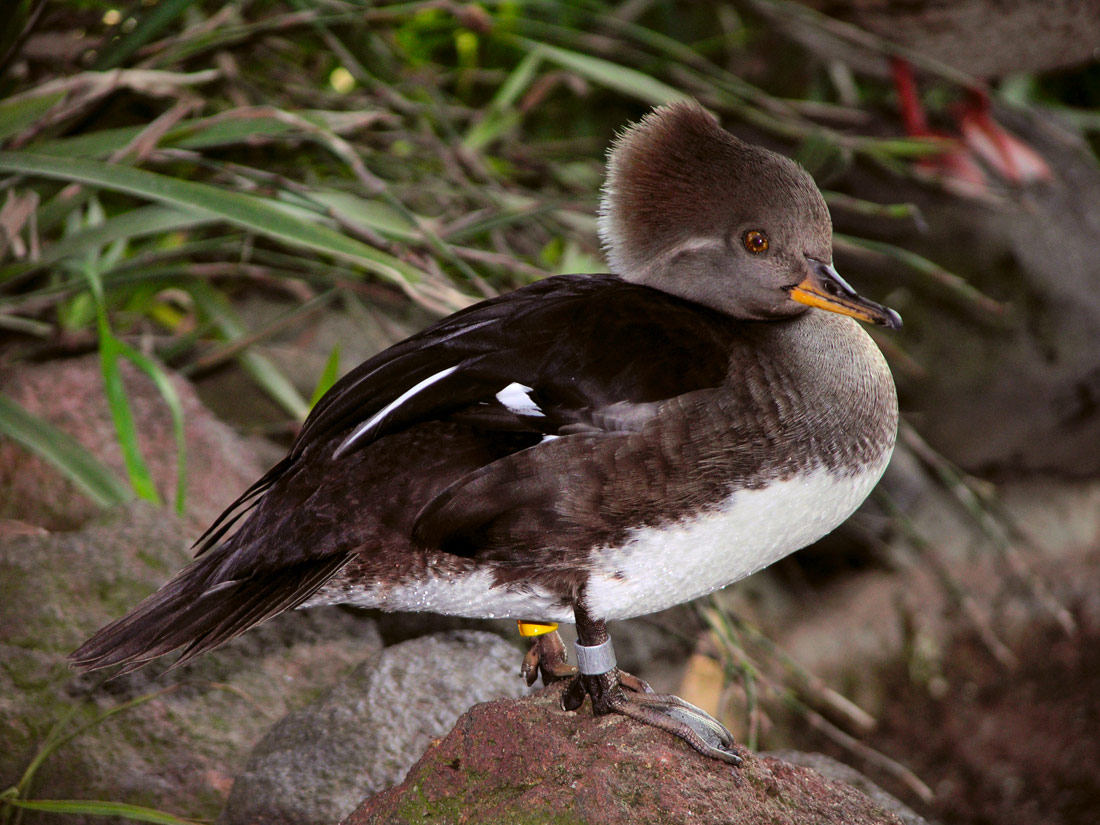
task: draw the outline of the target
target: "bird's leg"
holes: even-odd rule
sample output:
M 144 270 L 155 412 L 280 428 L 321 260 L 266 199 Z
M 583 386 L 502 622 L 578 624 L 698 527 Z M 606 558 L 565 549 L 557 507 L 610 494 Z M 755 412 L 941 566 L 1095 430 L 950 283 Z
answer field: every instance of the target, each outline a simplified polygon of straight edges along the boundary
M 594 715 L 618 713 L 667 731 L 679 737 L 704 755 L 737 765 L 742 761 L 734 750 L 734 739 L 724 726 L 704 711 L 676 696 L 655 694 L 645 682 L 617 669 L 610 638 L 603 621 L 592 618 L 583 608 L 576 606 L 575 613 L 578 635 L 577 645 L 578 675 L 567 687 L 562 697 L 563 709 L 578 710 L 586 695 L 591 698 Z
M 521 675 L 528 686 L 532 685 L 541 673 L 545 685 L 576 676 L 577 671 L 575 667 L 568 664 L 566 649 L 556 629 L 558 624 L 547 624 L 518 621 L 520 635 L 532 638 L 532 645 L 524 657 L 521 667 Z

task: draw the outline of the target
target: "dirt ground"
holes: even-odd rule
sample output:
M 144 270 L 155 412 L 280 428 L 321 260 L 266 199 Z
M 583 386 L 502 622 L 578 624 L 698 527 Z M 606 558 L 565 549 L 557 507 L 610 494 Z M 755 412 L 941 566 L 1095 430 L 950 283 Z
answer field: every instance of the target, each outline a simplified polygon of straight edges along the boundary
M 1100 560 L 1088 567 L 1073 571 L 1077 596 L 1064 602 L 1078 622 L 1079 631 L 1073 638 L 1052 622 L 1038 621 L 1022 630 L 1011 647 L 1020 662 L 1013 671 L 997 663 L 972 633 L 960 629 L 944 651 L 942 677 L 935 692 L 914 681 L 902 665 L 881 675 L 891 699 L 881 713 L 879 728 L 867 743 L 907 765 L 936 792 L 932 805 L 922 807 L 888 779 L 867 768 L 868 774 L 930 819 L 949 825 L 1097 825 L 1100 821 L 1100 631 L 1096 603 L 1100 595 Z M 823 741 L 811 745 L 841 757 Z
M 936 791 L 937 799 L 928 814 L 945 822 L 978 825 L 1096 825 L 1100 820 L 1100 634 L 1095 627 L 1085 630 L 1078 639 L 1070 639 L 1052 627 L 1038 630 L 1031 641 L 1016 650 L 1022 664 L 1011 679 L 971 640 L 958 640 L 948 653 L 947 693 L 936 700 L 898 680 L 896 700 L 887 710 L 873 745 L 904 760 Z

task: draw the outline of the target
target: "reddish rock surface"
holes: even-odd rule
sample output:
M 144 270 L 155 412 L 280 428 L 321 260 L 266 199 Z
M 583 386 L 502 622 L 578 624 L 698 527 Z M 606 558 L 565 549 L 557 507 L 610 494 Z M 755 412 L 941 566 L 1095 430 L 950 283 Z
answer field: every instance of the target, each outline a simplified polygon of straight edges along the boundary
M 106 398 L 97 355 L 36 364 L 18 364 L 0 371 L 0 388 L 29 412 L 66 432 L 125 480 L 125 466 Z M 188 381 L 174 375 L 170 378 L 182 404 L 186 444 L 187 524 L 192 539 L 266 469 L 253 448 L 207 410 Z M 0 518 L 52 530 L 71 530 L 81 527 L 101 513 L 98 507 L 58 470 L 13 441 L 0 439 Z M 170 409 L 149 377 L 124 362 L 121 369 L 138 434 L 139 446 L 161 497 L 170 507 L 176 492 L 177 457 Z
M 860 825 L 866 823 L 898 825 L 899 821 L 852 787 L 826 779 L 813 771 L 741 750 L 744 763 L 739 769 L 701 756 L 668 734 L 617 716 L 593 718 L 587 707 L 575 714 L 559 708 L 559 689 L 552 688 L 522 700 L 502 700 L 476 706 L 462 716 L 450 734 L 432 745 L 400 785 L 366 800 L 342 825 L 378 825 L 382 823 L 510 823 L 598 823 L 602 825 L 645 825 L 663 823 L 795 825 L 799 823 Z

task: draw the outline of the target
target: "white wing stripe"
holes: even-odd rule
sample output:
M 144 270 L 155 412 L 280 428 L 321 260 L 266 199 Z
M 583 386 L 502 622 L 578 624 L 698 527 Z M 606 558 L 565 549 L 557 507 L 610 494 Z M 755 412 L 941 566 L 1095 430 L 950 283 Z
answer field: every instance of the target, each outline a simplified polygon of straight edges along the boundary
M 497 393 L 495 397 L 506 408 L 517 415 L 526 416 L 537 416 L 544 417 L 544 413 L 537 403 L 533 401 L 530 394 L 534 391 L 532 387 L 516 382 L 512 382 Z
M 407 390 L 368 419 L 360 424 L 342 441 L 333 454 L 333 460 L 337 459 L 343 454 L 358 440 L 380 425 L 385 418 L 407 401 L 430 386 L 454 373 L 459 367 L 455 365 L 432 375 L 422 380 Z
M 466 325 L 440 338 L 430 339 L 431 347 L 436 347 L 472 332 L 478 329 L 498 322 L 498 319 L 489 319 L 472 324 Z M 365 374 L 358 377 L 355 382 L 341 390 L 341 395 L 346 396 L 359 387 L 366 385 L 375 378 L 377 374 L 392 366 L 393 361 L 384 361 Z

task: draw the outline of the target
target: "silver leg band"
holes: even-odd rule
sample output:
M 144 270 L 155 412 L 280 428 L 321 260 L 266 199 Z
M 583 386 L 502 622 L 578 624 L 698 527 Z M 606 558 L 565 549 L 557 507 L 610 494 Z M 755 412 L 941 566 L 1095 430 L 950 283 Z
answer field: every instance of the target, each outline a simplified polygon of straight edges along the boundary
M 616 660 L 611 639 L 609 638 L 600 644 L 592 646 L 587 646 L 578 642 L 574 644 L 577 660 L 578 671 L 584 675 L 600 675 L 610 671 L 616 667 Z

